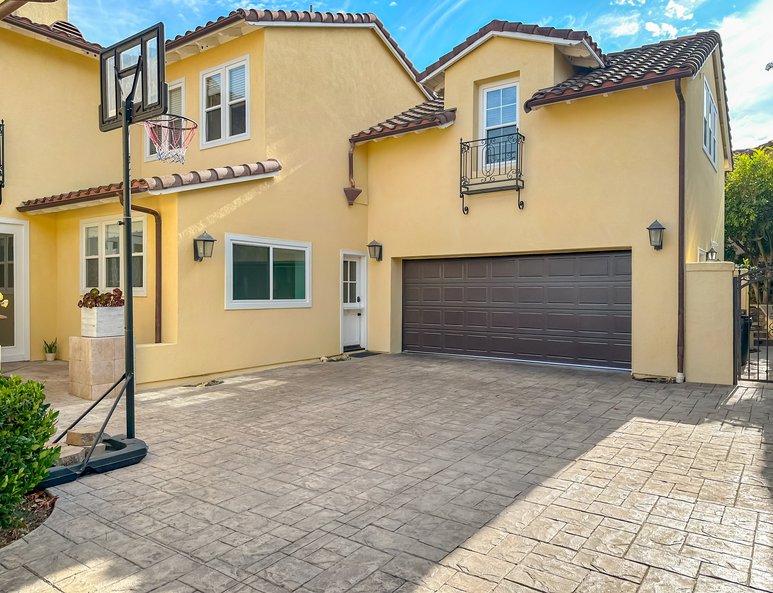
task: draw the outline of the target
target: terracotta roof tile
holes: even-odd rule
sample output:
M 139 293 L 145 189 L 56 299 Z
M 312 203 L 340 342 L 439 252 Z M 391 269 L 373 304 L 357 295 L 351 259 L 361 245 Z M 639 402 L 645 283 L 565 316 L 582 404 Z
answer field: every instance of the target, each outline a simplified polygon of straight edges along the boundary
M 174 189 L 199 184 L 239 178 L 243 178 L 279 172 L 283 167 L 277 159 L 270 159 L 263 161 L 239 165 L 192 171 L 182 174 L 174 174 L 131 180 L 131 190 L 132 194 Z M 23 212 L 27 212 L 66 206 L 73 206 L 80 203 L 97 201 L 119 196 L 123 191 L 123 183 L 114 183 L 71 192 L 23 201 L 17 210 Z
M 167 50 L 173 49 L 207 34 L 211 31 L 242 20 L 247 22 L 262 23 L 280 22 L 289 23 L 348 24 L 360 24 L 376 26 L 392 48 L 406 65 L 416 79 L 418 72 L 406 55 L 389 33 L 375 14 L 370 13 L 316 12 L 289 10 L 269 10 L 245 9 L 241 8 L 169 40 L 166 45 Z
M 99 53 L 103 48 L 98 44 L 89 42 L 85 40 L 79 30 L 73 25 L 65 21 L 57 21 L 50 26 L 34 22 L 27 18 L 14 15 L 10 15 L 1 20 L 2 22 L 27 31 L 41 35 L 91 53 Z
M 493 20 L 463 41 L 426 68 L 419 75 L 419 80 L 423 81 L 456 57 L 472 46 L 482 38 L 491 33 L 513 33 L 580 41 L 586 41 L 591 49 L 603 63 L 604 55 L 601 49 L 593 40 L 588 32 L 569 29 L 558 29 L 551 27 L 544 27 L 516 22 Z
M 606 58 L 606 67 L 592 70 L 587 70 L 557 85 L 539 90 L 526 102 L 525 107 L 527 111 L 537 106 L 639 86 L 695 75 L 714 49 L 721 43 L 719 34 L 714 31 L 707 31 L 688 36 L 609 54 Z
M 354 142 L 361 142 L 383 137 L 440 126 L 447 125 L 453 122 L 456 116 L 456 109 L 446 109 L 442 97 L 422 103 L 371 127 L 351 136 L 350 140 Z

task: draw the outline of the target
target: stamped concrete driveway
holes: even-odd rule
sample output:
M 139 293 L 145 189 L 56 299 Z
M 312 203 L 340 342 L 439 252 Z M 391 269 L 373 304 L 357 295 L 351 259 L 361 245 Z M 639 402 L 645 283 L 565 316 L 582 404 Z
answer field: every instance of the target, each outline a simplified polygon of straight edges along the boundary
M 761 389 L 634 382 L 621 373 L 403 355 L 381 356 L 346 362 L 297 366 L 240 377 L 211 388 L 175 388 L 139 397 L 139 433 L 151 444 L 151 454 L 139 465 L 105 475 L 90 476 L 57 490 L 57 509 L 44 526 L 0 552 L 0 591 L 129 592 L 443 592 L 734 592 L 773 589 L 773 501 L 770 488 L 770 393 Z

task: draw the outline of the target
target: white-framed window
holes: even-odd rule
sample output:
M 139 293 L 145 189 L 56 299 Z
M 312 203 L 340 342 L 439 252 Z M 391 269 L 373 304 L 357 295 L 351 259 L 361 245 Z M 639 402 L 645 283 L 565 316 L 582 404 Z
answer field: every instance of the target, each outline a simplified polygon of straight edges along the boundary
M 287 241 L 234 234 L 225 234 L 226 262 L 226 309 L 294 308 L 311 306 L 311 243 Z
M 200 136 L 202 149 L 247 139 L 250 135 L 250 126 L 249 99 L 250 95 L 249 80 L 249 58 L 246 56 L 201 73 L 201 118 L 202 128 Z
M 4 294 L 9 293 L 13 293 L 14 285 L 14 234 L 0 234 L 0 291 Z
M 184 110 L 185 102 L 185 79 L 181 79 L 168 83 L 168 113 L 175 115 L 185 116 Z M 146 161 L 157 160 L 157 157 L 155 145 L 151 142 L 149 136 L 145 132 L 145 150 L 144 152 Z M 171 124 L 181 126 L 183 122 L 176 120 Z
M 512 140 L 518 129 L 518 99 L 519 91 L 518 82 L 514 80 L 500 82 L 480 86 L 480 137 L 487 140 L 482 159 L 488 164 L 512 161 L 515 157 L 515 142 Z
M 80 231 L 81 293 L 95 288 L 105 292 L 117 287 L 123 288 L 124 280 L 123 276 L 124 226 L 120 225 L 118 217 L 103 217 L 101 218 L 81 221 Z M 146 216 L 132 218 L 132 243 L 133 283 L 135 296 L 147 296 L 147 249 Z
M 715 168 L 717 167 L 718 139 L 718 113 L 716 103 L 707 80 L 704 79 L 704 106 L 703 129 L 703 147 L 710 161 Z

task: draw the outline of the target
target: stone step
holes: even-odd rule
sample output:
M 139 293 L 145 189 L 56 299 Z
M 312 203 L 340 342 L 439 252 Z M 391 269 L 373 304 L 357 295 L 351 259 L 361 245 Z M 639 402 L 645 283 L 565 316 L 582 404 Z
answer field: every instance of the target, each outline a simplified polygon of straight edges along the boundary
M 89 447 L 96 442 L 99 432 L 99 427 L 83 427 L 81 428 L 77 427 L 68 431 L 66 438 L 66 444 L 81 447 Z
M 83 447 L 65 445 L 60 447 L 60 456 L 57 462 L 57 465 L 64 466 L 70 466 L 79 464 L 85 459 L 85 451 Z

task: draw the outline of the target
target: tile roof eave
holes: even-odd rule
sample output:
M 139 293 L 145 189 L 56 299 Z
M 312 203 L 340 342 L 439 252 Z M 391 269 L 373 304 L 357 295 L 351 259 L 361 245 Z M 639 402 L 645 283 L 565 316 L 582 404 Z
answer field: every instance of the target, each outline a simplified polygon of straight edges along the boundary
M 434 128 L 443 128 L 453 124 L 456 118 L 456 109 L 454 108 L 445 111 L 430 119 L 420 122 L 385 130 L 378 132 L 361 132 L 350 137 L 350 141 L 354 144 L 390 137 L 397 136 L 408 133 L 418 132 Z
M 93 56 L 97 56 L 103 48 L 98 44 L 87 41 L 85 39 L 66 34 L 53 29 L 49 26 L 34 22 L 26 17 L 21 17 L 14 15 L 9 15 L 0 21 L 4 24 L 21 29 L 27 32 L 42 36 L 55 42 L 59 42 L 72 48 L 80 50 Z
M 534 109 L 547 105 L 558 103 L 567 102 L 575 100 L 629 89 L 652 85 L 688 77 L 694 76 L 694 72 L 681 70 L 677 72 L 658 76 L 649 77 L 645 77 L 618 84 L 610 84 L 606 86 L 601 86 L 590 89 L 573 92 L 569 92 L 530 99 L 525 102 L 524 108 L 527 113 Z
M 90 202 L 101 201 L 110 198 L 119 198 L 123 191 L 121 187 L 92 193 L 88 193 L 84 190 L 83 195 L 73 198 L 65 198 L 58 200 L 53 200 L 49 201 L 45 198 L 41 198 L 37 200 L 32 200 L 26 201 L 16 208 L 18 212 L 31 212 Z M 143 193 L 149 190 L 147 187 L 131 187 L 131 194 Z M 61 194 L 62 197 L 68 194 Z
M 283 169 L 281 163 L 274 158 L 252 163 L 191 171 L 183 174 L 176 173 L 168 175 L 131 180 L 131 194 L 146 193 L 152 194 L 181 192 L 194 189 L 202 189 L 226 183 L 257 180 L 275 176 Z M 105 185 L 24 201 L 16 209 L 20 212 L 34 212 L 42 210 L 70 208 L 90 202 L 99 202 L 111 198 L 119 198 L 123 191 L 123 182 Z

